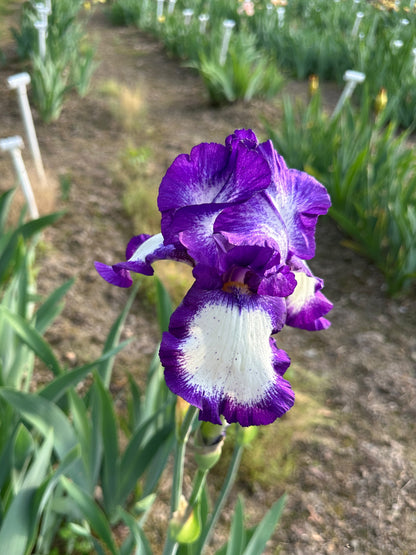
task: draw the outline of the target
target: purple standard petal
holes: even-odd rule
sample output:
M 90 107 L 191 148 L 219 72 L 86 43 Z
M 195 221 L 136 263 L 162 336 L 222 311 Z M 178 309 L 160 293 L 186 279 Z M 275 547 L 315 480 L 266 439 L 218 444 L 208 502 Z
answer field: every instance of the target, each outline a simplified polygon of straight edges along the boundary
M 214 266 L 216 265 L 218 247 L 213 230 L 213 224 L 222 205 L 209 204 L 211 205 L 202 205 L 183 208 L 176 213 L 169 227 L 170 232 L 169 236 L 173 239 L 179 240 L 179 244 L 183 245 L 194 261 Z
M 285 352 L 277 348 L 270 335 L 281 327 L 285 318 L 284 300 L 247 294 L 238 288 L 232 293 L 219 290 L 209 291 L 203 290 L 194 285 L 188 293 L 180 306 L 172 315 L 169 332 L 164 334 L 160 350 L 160 357 L 165 370 L 166 383 L 173 392 L 200 409 L 200 418 L 220 425 L 222 414 L 228 422 L 238 422 L 243 426 L 269 424 L 289 410 L 294 402 L 294 395 L 289 384 L 282 376 L 290 364 L 290 360 Z
M 132 285 L 132 279 L 129 272 L 124 269 L 112 268 L 114 267 L 98 262 L 94 262 L 95 267 L 100 276 L 108 282 L 113 285 L 115 285 L 120 287 L 127 288 Z
M 225 143 L 227 146 L 231 146 L 235 142 L 239 141 L 244 143 L 247 147 L 251 149 L 255 149 L 258 145 L 258 140 L 256 136 L 252 130 L 248 129 L 241 129 L 236 131 L 227 137 Z
M 311 259 L 315 253 L 315 229 L 317 221 L 319 215 L 326 214 L 331 204 L 329 196 L 324 186 L 311 176 L 303 172 L 293 169 L 288 169 L 282 157 L 274 150 L 272 143 L 268 141 L 259 145 L 259 150 L 269 163 L 272 171 L 272 186 L 266 191 L 269 195 L 286 226 L 287 230 L 290 253 L 305 259 Z
M 192 234 L 190 215 L 194 209 L 197 213 L 197 218 L 205 221 L 205 210 L 211 218 L 214 208 L 219 212 L 227 205 L 243 202 L 257 192 L 268 187 L 270 180 L 270 169 L 267 163 L 259 153 L 249 148 L 241 141 L 235 141 L 226 147 L 215 143 L 204 143 L 194 147 L 189 155 L 181 155 L 177 157 L 166 173 L 161 183 L 158 200 L 158 207 L 162 214 L 162 232 L 166 243 L 176 243 L 179 231 L 187 231 Z M 206 228 L 206 233 L 213 234 L 212 228 Z
M 323 281 L 313 275 L 305 262 L 295 258 L 291 260 L 293 272 L 297 281 L 297 285 L 293 293 L 286 298 L 287 308 L 287 319 L 286 324 L 298 328 L 314 331 L 325 329 L 330 326 L 330 322 L 323 316 L 329 312 L 333 306 L 331 302 L 322 294 L 320 290 L 323 286 Z
M 271 247 L 278 252 L 282 261 L 287 258 L 289 250 L 287 228 L 274 203 L 266 193 L 261 192 L 244 203 L 225 208 L 217 218 L 214 224 L 214 232 L 222 234 L 232 245 L 255 245 L 265 247 Z
M 99 262 L 95 262 L 95 266 L 97 271 L 105 280 L 114 285 L 121 287 L 130 287 L 132 283 L 130 272 L 131 271 L 145 275 L 153 275 L 154 272 L 151 264 L 157 260 L 166 259 L 180 261 L 193 266 L 193 262 L 187 253 L 185 249 L 176 247 L 172 245 L 164 245 L 162 233 L 152 236 L 142 234 L 131 239 L 126 248 L 127 261 L 117 263 L 111 266 L 106 265 Z

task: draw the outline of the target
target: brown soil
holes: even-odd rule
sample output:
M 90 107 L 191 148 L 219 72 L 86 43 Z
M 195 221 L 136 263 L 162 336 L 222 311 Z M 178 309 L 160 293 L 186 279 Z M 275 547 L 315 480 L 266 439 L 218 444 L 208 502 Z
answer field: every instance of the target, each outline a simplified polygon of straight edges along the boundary
M 311 421 L 306 433 L 291 436 L 292 445 L 281 445 L 287 454 L 296 453 L 295 464 L 282 480 L 264 482 L 257 474 L 241 473 L 232 501 L 243 490 L 251 520 L 257 521 L 285 489 L 289 493 L 285 514 L 267 553 L 297 554 L 326 553 L 405 554 L 415 553 L 416 537 L 415 421 L 416 417 L 416 299 L 387 299 L 382 277 L 372 265 L 343 246 L 341 235 L 329 218 L 321 220 L 318 231 L 318 251 L 312 267 L 326 282 L 325 294 L 334 302 L 331 329 L 317 334 L 285 329 L 277 341 L 291 356 L 294 368 L 304 368 L 318 379 L 318 415 L 307 416 Z M 144 106 L 133 134 L 136 147 L 151 147 L 154 188 L 176 155 L 203 141 L 221 141 L 236 128 L 251 127 L 265 140 L 261 116 L 278 123 L 280 103 L 258 101 L 217 109 L 210 108 L 198 76 L 167 57 L 158 43 L 134 29 L 112 28 L 98 8 L 89 23 L 91 39 L 96 42 L 100 65 L 95 74 L 91 93 L 84 100 L 72 95 L 57 122 L 45 126 L 34 113 L 40 146 L 49 178 L 49 189 L 36 190 L 38 202 L 43 211 L 49 211 L 51 203 L 67 212 L 54 227 L 46 231 L 39 257 L 39 292 L 45 294 L 73 276 L 77 280 L 67 297 L 65 310 L 48 334 L 48 340 L 68 366 L 91 360 L 99 354 L 109 328 L 129 294 L 107 284 L 95 274 L 93 260 L 111 262 L 123 259 L 126 242 L 136 231 L 124 212 L 121 189 L 114 172 L 120 151 L 127 145 L 126 128 L 101 90 L 109 79 L 139 92 Z M 141 383 L 144 379 L 144 369 L 160 338 L 155 320 L 138 300 L 128 319 L 125 335 L 134 339 L 117 359 L 112 390 L 117 403 L 123 400 L 126 370 L 133 371 Z M 8 64 L 0 70 L 1 137 L 22 133 L 15 96 L 4 86 L 6 77 L 23 69 L 13 58 L 13 45 L 5 42 Z M 303 417 L 304 395 L 300 395 L 290 417 L 271 427 L 273 440 L 261 456 L 278 477 L 282 457 L 276 459 L 276 450 L 285 435 L 284 427 Z M 0 156 L 1 190 L 8 189 L 14 182 L 10 161 L 5 155 Z M 67 201 L 60 199 L 58 182 L 64 175 L 70 180 L 71 186 Z M 215 545 L 220 545 L 230 518 L 228 514 L 218 528 Z M 290 94 L 304 94 L 305 84 L 292 83 L 287 86 Z M 331 106 L 335 97 L 327 87 L 325 97 Z M 157 526 L 157 514 L 151 520 Z M 250 468 L 248 459 L 243 468 Z

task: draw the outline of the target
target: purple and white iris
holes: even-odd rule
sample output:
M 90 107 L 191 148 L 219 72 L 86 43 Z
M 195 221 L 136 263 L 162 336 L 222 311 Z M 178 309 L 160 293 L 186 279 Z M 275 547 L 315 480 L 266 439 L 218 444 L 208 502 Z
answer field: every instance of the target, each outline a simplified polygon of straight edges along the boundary
M 315 252 L 315 229 L 318 216 L 327 213 L 331 202 L 326 189 L 312 177 L 301 171 L 289 169 L 270 141 L 259 144 L 252 130 L 238 130 L 227 138 L 225 144 L 203 143 L 194 147 L 189 155 L 183 154 L 176 158 L 161 182 L 157 204 L 161 213 L 161 233 L 153 236 L 141 235 L 134 237 L 127 246 L 126 261 L 110 266 L 96 262 L 96 269 L 105 280 L 120 287 L 129 287 L 132 283 L 131 272 L 153 275 L 152 262 L 166 258 L 184 262 L 193 267 L 194 283 L 170 319 L 169 332 L 164 333 L 160 349 L 160 358 L 165 370 L 166 383 L 173 392 L 200 409 L 200 419 L 221 425 L 221 414 L 229 423 L 238 422 L 243 426 L 269 424 L 289 410 L 294 402 L 294 394 L 289 383 L 283 376 L 290 363 L 288 355 L 277 347 L 273 337 L 285 324 L 308 330 L 326 329 L 330 323 L 323 317 L 333 307 L 321 292 L 323 282 L 312 274 L 305 260 L 311 259 Z

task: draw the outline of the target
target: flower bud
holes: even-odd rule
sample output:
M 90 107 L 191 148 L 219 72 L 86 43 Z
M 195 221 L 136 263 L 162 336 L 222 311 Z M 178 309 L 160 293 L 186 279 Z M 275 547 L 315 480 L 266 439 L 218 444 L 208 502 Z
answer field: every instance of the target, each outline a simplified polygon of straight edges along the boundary
M 182 494 L 179 504 L 178 509 L 174 512 L 169 525 L 169 532 L 173 540 L 181 544 L 189 544 L 195 542 L 199 537 L 201 530 L 201 524 L 199 512 L 199 504 L 188 514 L 188 503 Z
M 379 114 L 385 109 L 388 100 L 386 88 L 382 87 L 379 92 L 375 99 L 374 105 L 374 109 L 377 116 Z
M 309 78 L 309 86 L 308 90 L 310 97 L 311 97 L 317 93 L 319 89 L 319 77 L 316 75 L 310 75 Z
M 200 470 L 206 471 L 213 467 L 218 461 L 221 455 L 225 436 L 225 426 L 213 424 L 209 422 L 204 421 L 199 428 L 194 441 L 194 449 L 195 459 Z
M 175 416 L 176 432 L 177 437 L 178 435 L 184 420 L 186 414 L 190 406 L 190 404 L 181 397 L 177 396 L 176 404 L 175 409 Z
M 254 440 L 257 435 L 258 431 L 258 427 L 254 426 L 248 427 L 242 427 L 240 426 L 237 433 L 237 441 L 239 445 L 244 446 L 244 447 L 248 445 Z

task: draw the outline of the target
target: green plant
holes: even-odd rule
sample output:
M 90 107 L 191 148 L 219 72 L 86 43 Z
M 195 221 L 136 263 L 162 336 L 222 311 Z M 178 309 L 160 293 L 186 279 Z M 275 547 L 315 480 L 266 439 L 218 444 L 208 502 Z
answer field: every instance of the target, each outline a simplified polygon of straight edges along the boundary
M 36 238 L 41 230 L 55 221 L 58 215 L 47 216 L 10 229 L 6 225 L 12 194 L 11 190 L 0 197 L 0 475 L 0 543 L 15 554 L 30 553 L 35 546 L 38 553 L 49 553 L 58 529 L 62 522 L 72 522 L 79 535 L 82 529 L 99 554 L 104 544 L 113 553 L 130 553 L 133 546 L 141 542 L 141 530 L 134 517 L 125 512 L 128 503 L 134 503 L 136 512 L 143 520 L 152 500 L 152 493 L 170 451 L 172 423 L 172 395 L 166 390 L 158 361 L 154 362 L 149 374 L 148 396 L 141 402 L 138 388 L 131 379 L 132 406 L 124 431 L 128 445 L 120 453 L 118 449 L 118 417 L 114 414 L 109 388 L 115 354 L 126 344 L 119 342 L 122 327 L 137 290 L 133 291 L 127 304 L 110 331 L 99 359 L 68 372 L 61 366 L 43 334 L 63 308 L 62 299 L 73 280 L 62 285 L 42 302 L 36 295 L 33 266 Z M 51 372 L 53 377 L 49 383 L 29 394 L 36 356 Z M 110 526 L 117 520 L 124 520 L 132 531 L 123 549 L 116 548 Z M 80 398 L 74 388 L 92 372 L 96 378 L 84 398 Z M 93 497 L 98 483 L 102 486 L 103 498 L 100 504 Z M 147 473 L 140 490 L 131 498 L 139 477 Z M 90 525 L 83 524 L 82 516 L 89 519 Z M 98 541 L 92 530 L 100 536 Z
M 64 70 L 65 68 L 63 62 L 53 60 L 48 54 L 43 61 L 38 55 L 33 56 L 33 67 L 32 82 L 34 102 L 42 118 L 45 122 L 49 122 L 57 120 L 61 113 L 64 103 L 66 93 L 71 88 L 68 84 L 68 75 Z
M 37 18 L 34 6 L 29 2 L 25 2 L 23 5 L 20 17 L 19 28 L 12 27 L 11 32 L 16 43 L 17 49 L 17 53 L 20 59 L 28 59 L 36 49 L 37 39 L 37 33 L 34 24 Z
M 80 97 L 85 97 L 89 90 L 93 73 L 98 66 L 98 64 L 95 60 L 95 49 L 87 45 L 78 54 L 78 60 L 74 60 L 71 66 L 71 72 L 70 81 L 77 91 Z
M 32 67 L 30 71 L 33 85 L 34 101 L 43 120 L 49 122 L 58 119 L 68 92 L 74 87 L 80 96 L 85 96 L 89 87 L 92 75 L 97 65 L 94 60 L 95 51 L 85 40 L 86 35 L 85 24 L 80 22 L 78 15 L 83 3 L 79 1 L 64 0 L 52 3 L 52 10 L 48 17 L 48 29 L 44 60 L 40 56 L 37 33 L 34 24 L 38 17 L 36 9 L 32 4 L 26 2 L 22 11 L 19 30 L 11 29 L 18 47 L 18 53 L 21 58 L 31 58 Z
M 199 54 L 199 60 L 188 65 L 197 68 L 205 84 L 211 103 L 217 105 L 238 100 L 248 101 L 257 96 L 270 97 L 276 94 L 283 84 L 283 80 L 272 59 L 256 48 L 254 36 L 243 33 L 239 33 L 235 40 L 231 43 L 225 64 L 221 65 L 219 59 L 219 49 L 214 48 L 209 55 L 202 51 Z
M 409 132 L 399 133 L 397 124 L 393 122 L 386 124 L 389 113 L 385 112 L 373 120 L 371 110 L 372 102 L 367 90 L 364 103 L 358 111 L 347 104 L 336 118 L 330 118 L 322 109 L 319 95 L 313 98 L 307 107 L 299 107 L 295 110 L 291 101 L 285 99 L 283 124 L 278 133 L 268 128 L 273 141 L 290 166 L 306 170 L 326 185 L 331 195 L 332 203 L 330 214 L 353 241 L 349 245 L 371 259 L 384 273 L 390 295 L 409 289 L 416 279 L 416 248 L 412 238 L 416 232 L 416 166 L 412 150 L 407 144 Z

